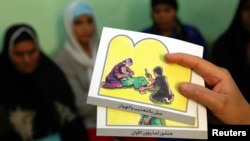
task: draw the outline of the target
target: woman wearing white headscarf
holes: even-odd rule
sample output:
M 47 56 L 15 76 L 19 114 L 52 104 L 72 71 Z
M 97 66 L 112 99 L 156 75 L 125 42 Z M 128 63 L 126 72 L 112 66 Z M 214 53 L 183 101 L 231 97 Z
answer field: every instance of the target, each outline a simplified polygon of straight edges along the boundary
M 92 9 L 86 2 L 80 1 L 74 1 L 66 7 L 63 19 L 64 21 L 64 26 L 66 33 L 67 37 L 63 47 L 58 53 L 55 58 L 55 62 L 58 64 L 65 74 L 72 88 L 75 95 L 76 105 L 79 113 L 84 119 L 86 126 L 93 129 L 96 127 L 96 106 L 86 104 L 86 102 L 92 73 L 96 55 L 98 44 L 99 39 L 97 37 L 97 29 L 95 23 L 94 14 Z

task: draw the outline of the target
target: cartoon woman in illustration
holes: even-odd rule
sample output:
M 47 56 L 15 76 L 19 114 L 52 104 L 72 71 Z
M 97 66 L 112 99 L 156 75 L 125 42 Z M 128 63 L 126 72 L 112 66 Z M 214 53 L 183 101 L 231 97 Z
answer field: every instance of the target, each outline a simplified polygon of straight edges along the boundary
M 126 58 L 126 59 L 119 63 L 115 65 L 111 71 L 107 76 L 105 80 L 106 81 L 101 82 L 101 86 L 105 88 L 119 88 L 123 87 L 122 80 L 122 79 L 126 79 L 127 77 L 131 77 L 135 74 L 134 73 L 130 68 L 130 67 L 133 63 L 133 60 L 130 58 Z
M 146 85 L 146 86 L 140 88 L 139 91 L 142 93 L 146 91 L 144 90 L 149 90 L 153 91 L 151 95 L 150 94 L 150 99 L 155 102 L 170 103 L 174 100 L 174 96 L 170 88 L 165 76 L 163 75 L 163 71 L 162 67 L 158 66 L 153 69 L 155 79 L 153 79 L 152 75 L 148 73 L 147 76 L 149 80 L 151 83 Z

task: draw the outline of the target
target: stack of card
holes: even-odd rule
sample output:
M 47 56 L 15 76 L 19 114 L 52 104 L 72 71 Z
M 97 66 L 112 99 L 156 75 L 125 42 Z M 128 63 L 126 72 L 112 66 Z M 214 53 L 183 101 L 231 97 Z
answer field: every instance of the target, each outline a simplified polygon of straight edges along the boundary
M 194 101 L 183 96 L 178 90 L 178 84 L 181 82 L 189 82 L 204 86 L 204 80 L 189 68 L 184 67 L 177 64 L 169 64 L 164 59 L 164 55 L 168 53 L 173 53 L 180 52 L 202 57 L 203 51 L 203 47 L 198 45 L 171 38 L 155 35 L 132 31 L 104 27 L 102 33 L 89 91 L 87 104 L 97 105 L 97 135 L 104 136 L 121 136 L 144 137 L 178 138 L 191 139 L 207 139 L 207 115 L 206 108 L 202 105 Z

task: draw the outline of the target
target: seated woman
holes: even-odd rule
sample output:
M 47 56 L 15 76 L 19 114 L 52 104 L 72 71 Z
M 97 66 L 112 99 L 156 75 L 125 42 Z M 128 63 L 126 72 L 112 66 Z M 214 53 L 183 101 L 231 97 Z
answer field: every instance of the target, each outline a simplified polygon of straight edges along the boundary
M 12 26 L 6 31 L 3 49 L 0 58 L 0 105 L 3 109 L 8 119 L 6 122 L 10 122 L 9 124 L 13 130 L 9 130 L 5 136 L 5 140 L 21 141 L 47 139 L 54 139 L 58 141 L 63 140 L 88 140 L 88 138 L 84 126 L 75 113 L 76 109 L 74 105 L 74 99 L 72 91 L 61 70 L 40 50 L 37 36 L 34 30 L 31 26 L 24 24 L 18 24 Z
M 135 74 L 134 73 L 130 68 L 130 67 L 133 63 L 133 60 L 131 58 L 127 58 L 125 59 L 121 62 L 120 62 L 114 66 L 110 72 L 106 77 L 105 82 L 104 80 L 101 84 L 102 87 L 107 88 L 119 88 L 123 87 L 122 80 L 124 80 L 129 77 L 131 77 Z
M 130 67 L 133 63 L 133 59 L 131 58 L 127 58 L 120 62 L 114 66 L 108 75 L 106 76 L 105 81 L 103 81 L 101 82 L 101 86 L 104 88 L 111 88 L 109 89 L 128 87 L 132 87 L 137 90 L 139 90 L 140 87 L 144 86 L 149 83 L 148 82 L 144 76 L 134 76 L 134 71 L 130 69 Z

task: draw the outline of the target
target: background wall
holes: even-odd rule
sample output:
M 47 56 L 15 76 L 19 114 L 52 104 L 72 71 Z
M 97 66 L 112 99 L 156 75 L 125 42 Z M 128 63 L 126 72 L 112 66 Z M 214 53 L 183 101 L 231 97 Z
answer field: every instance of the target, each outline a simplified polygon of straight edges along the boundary
M 0 45 L 2 46 L 4 32 L 9 25 L 18 22 L 25 22 L 31 24 L 36 30 L 39 36 L 40 44 L 43 51 L 52 57 L 61 46 L 62 46 L 64 38 L 64 33 L 62 19 L 62 13 L 67 4 L 73 0 L 4 0 L 0 0 Z M 237 6 L 238 0 L 217 0 L 179 0 L 179 9 L 178 14 L 183 22 L 196 26 L 202 33 L 209 44 L 210 45 L 227 27 L 231 21 Z M 138 31 L 151 24 L 149 0 L 85 0 L 90 4 L 91 4 L 95 12 L 97 21 L 99 34 L 104 26 L 124 29 Z

